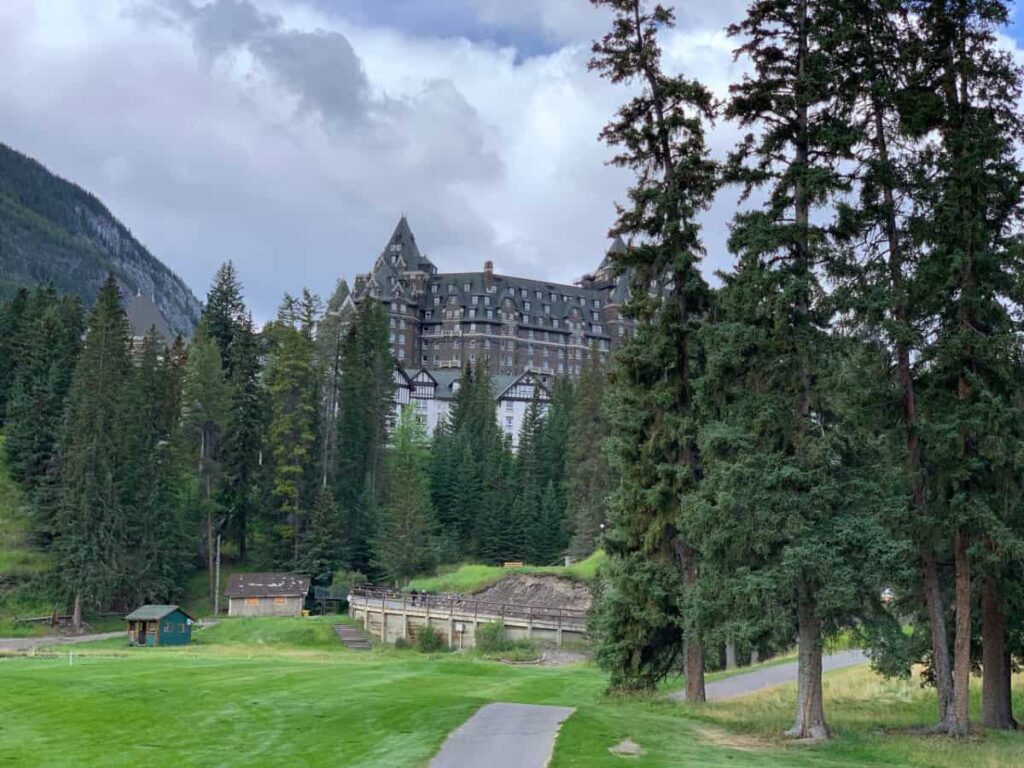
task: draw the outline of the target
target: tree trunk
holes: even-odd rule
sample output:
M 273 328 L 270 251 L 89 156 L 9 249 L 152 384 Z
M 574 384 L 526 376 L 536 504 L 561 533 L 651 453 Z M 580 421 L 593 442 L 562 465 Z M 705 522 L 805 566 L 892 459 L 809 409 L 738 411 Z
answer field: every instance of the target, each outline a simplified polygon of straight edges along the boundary
M 683 638 L 685 642 L 686 684 L 686 701 L 701 703 L 706 702 L 704 659 L 703 647 L 700 642 L 690 639 L 692 632 L 687 629 L 687 636 Z M 688 588 L 693 587 L 696 583 L 699 576 L 699 568 L 696 551 L 684 544 L 682 548 L 683 553 L 684 573 L 685 582 Z
M 937 731 L 951 733 L 954 727 L 952 670 L 946 629 L 945 616 L 937 566 L 933 551 L 926 545 L 921 548 L 922 573 L 924 590 L 924 600 L 929 619 L 931 634 L 932 661 L 939 711 L 939 721 Z
M 72 626 L 75 632 L 80 632 L 82 628 L 82 597 L 80 592 L 76 592 L 73 605 Z
M 831 736 L 824 716 L 822 678 L 822 642 L 820 621 L 814 614 L 814 607 L 806 584 L 801 584 L 798 609 L 798 682 L 796 722 L 786 735 L 795 738 L 826 739 Z
M 1017 727 L 1012 711 L 1011 687 L 1011 673 L 1007 648 L 1005 620 L 1002 601 L 998 591 L 998 580 L 991 575 L 985 575 L 981 582 L 983 658 L 982 717 L 984 727 L 1011 731 Z
M 728 642 L 725 646 L 725 665 L 727 670 L 732 670 L 737 667 L 736 644 L 732 642 Z
M 706 699 L 703 647 L 699 642 L 686 642 L 686 700 L 690 702 L 704 703 Z
M 756 647 L 752 649 L 750 656 L 750 665 L 752 666 L 756 665 L 760 663 L 760 656 L 759 651 Z
M 956 578 L 955 605 L 955 632 L 953 674 L 953 728 L 950 734 L 959 737 L 967 736 L 969 729 L 969 715 L 968 711 L 970 670 L 971 612 L 971 577 L 968 550 L 968 535 L 964 530 L 956 534 L 954 543 Z

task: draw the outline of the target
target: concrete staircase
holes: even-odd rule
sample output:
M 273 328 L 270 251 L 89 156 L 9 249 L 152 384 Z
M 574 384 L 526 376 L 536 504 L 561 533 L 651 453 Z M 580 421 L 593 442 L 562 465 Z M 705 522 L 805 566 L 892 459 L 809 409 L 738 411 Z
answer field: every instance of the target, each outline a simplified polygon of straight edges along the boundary
M 335 633 L 343 644 L 349 649 L 362 651 L 371 649 L 371 645 L 369 638 L 363 631 L 356 627 L 350 625 L 341 624 L 333 626 Z

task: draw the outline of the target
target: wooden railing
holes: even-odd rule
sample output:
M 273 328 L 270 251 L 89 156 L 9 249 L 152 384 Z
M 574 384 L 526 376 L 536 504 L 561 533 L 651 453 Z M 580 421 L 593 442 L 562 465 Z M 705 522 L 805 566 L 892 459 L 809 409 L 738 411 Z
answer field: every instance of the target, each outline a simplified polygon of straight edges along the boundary
M 423 611 L 436 616 L 449 616 L 475 620 L 508 619 L 524 620 L 530 623 L 542 623 L 565 629 L 586 630 L 587 611 L 536 605 L 490 602 L 454 595 L 438 595 L 416 594 L 379 589 L 359 588 L 349 592 L 350 603 L 355 600 L 357 605 L 373 608 L 407 611 Z

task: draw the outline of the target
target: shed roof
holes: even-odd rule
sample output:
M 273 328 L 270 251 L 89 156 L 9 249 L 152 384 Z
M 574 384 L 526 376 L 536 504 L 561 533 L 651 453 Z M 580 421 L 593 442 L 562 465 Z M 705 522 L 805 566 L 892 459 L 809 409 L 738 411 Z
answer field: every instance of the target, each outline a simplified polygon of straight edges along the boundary
M 124 618 L 128 620 L 157 621 L 174 612 L 179 611 L 187 617 L 194 620 L 188 613 L 176 605 L 156 605 L 150 604 L 141 606 Z
M 305 596 L 309 589 L 310 580 L 308 576 L 284 573 L 235 573 L 230 576 L 228 587 L 224 593 L 230 598 L 294 596 Z

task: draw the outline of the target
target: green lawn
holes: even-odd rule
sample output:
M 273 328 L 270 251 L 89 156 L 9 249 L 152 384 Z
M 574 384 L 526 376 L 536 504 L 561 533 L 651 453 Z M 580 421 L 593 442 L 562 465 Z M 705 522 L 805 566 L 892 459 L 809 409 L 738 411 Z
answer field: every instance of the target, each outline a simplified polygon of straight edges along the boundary
M 599 550 L 586 559 L 567 567 L 557 566 L 526 566 L 519 568 L 507 568 L 477 564 L 463 564 L 454 569 L 442 569 L 437 575 L 412 579 L 408 588 L 435 593 L 471 593 L 491 585 L 508 575 L 525 573 L 530 574 L 542 573 L 557 575 L 576 580 L 589 580 L 594 578 L 598 568 L 606 558 L 603 551 Z
M 130 649 L 120 640 L 75 647 L 74 663 L 69 666 L 67 647 L 48 655 L 0 659 L 0 766 L 114 766 L 155 763 L 182 766 L 424 766 L 450 732 L 487 701 L 571 705 L 578 709 L 562 728 L 552 768 L 596 768 L 621 765 L 858 768 L 865 765 L 964 768 L 1024 765 L 1024 734 L 988 734 L 961 745 L 947 739 L 885 734 L 884 727 L 904 728 L 929 722 L 933 699 L 915 683 L 885 682 L 863 669 L 846 670 L 826 676 L 828 713 L 837 738 L 826 745 L 792 745 L 777 736 L 792 717 L 794 693 L 792 685 L 736 702 L 698 708 L 662 701 L 605 698 L 603 673 L 590 666 L 547 668 L 510 666 L 457 654 L 424 655 L 381 647 L 367 653 L 349 652 L 332 639 L 328 619 L 250 619 L 222 621 L 218 626 L 198 631 L 192 647 L 176 649 Z M 640 758 L 612 756 L 607 749 L 629 737 L 646 751 Z M 1024 692 L 1015 696 L 1018 709 L 1024 707 Z

